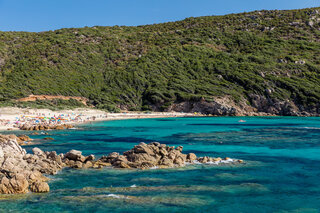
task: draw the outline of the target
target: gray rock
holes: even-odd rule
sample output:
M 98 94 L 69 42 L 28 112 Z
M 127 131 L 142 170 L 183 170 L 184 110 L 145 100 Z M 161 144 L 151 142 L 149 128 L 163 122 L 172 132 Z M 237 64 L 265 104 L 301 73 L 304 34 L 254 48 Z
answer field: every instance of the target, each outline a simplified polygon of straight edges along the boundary
M 77 161 L 81 161 L 82 158 L 83 160 L 82 152 L 80 151 L 74 150 L 70 150 L 69 152 L 64 155 L 64 157 L 70 160 Z

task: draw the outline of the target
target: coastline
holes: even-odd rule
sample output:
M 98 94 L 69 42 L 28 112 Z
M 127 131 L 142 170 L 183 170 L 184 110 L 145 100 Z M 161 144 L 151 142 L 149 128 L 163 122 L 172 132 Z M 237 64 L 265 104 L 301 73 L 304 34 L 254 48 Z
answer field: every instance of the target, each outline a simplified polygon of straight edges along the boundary
M 132 112 L 112 113 L 108 113 L 104 111 L 95 109 L 81 108 L 70 110 L 66 110 L 54 111 L 47 109 L 31 109 L 11 107 L 7 107 L 3 108 L 0 108 L 0 131 L 11 130 L 19 130 L 18 126 L 22 124 L 29 124 L 34 123 L 37 119 L 41 118 L 52 117 L 63 116 L 59 124 L 66 124 L 77 125 L 84 124 L 89 122 L 102 121 L 114 120 L 137 119 L 154 118 L 189 117 L 196 117 L 201 116 L 201 114 L 193 113 L 169 112 Z

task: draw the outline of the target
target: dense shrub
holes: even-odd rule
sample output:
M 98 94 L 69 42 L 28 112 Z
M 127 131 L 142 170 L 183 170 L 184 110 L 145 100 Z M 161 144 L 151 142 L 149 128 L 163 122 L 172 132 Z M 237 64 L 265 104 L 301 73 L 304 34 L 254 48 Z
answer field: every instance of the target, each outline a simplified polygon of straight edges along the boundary
M 251 94 L 265 95 L 265 88 L 274 88 L 271 97 L 281 99 L 290 99 L 302 105 L 310 105 L 319 103 L 320 95 L 320 61 L 319 24 L 316 20 L 320 17 L 317 7 L 303 10 L 281 11 L 260 11 L 249 13 L 193 18 L 189 18 L 182 21 L 134 27 L 117 26 L 113 27 L 72 28 L 38 33 L 16 32 L 0 32 L 0 101 L 8 103 L 16 103 L 7 101 L 33 94 L 43 94 L 77 96 L 90 98 L 90 103 L 101 109 L 118 112 L 120 106 L 135 110 L 149 110 L 151 105 L 159 105 L 163 111 L 175 101 L 196 101 L 204 97 L 209 100 L 217 96 L 230 95 L 236 99 L 246 98 Z M 51 103 L 37 103 L 31 105 L 52 106 Z M 313 26 L 309 26 L 310 19 L 314 22 Z

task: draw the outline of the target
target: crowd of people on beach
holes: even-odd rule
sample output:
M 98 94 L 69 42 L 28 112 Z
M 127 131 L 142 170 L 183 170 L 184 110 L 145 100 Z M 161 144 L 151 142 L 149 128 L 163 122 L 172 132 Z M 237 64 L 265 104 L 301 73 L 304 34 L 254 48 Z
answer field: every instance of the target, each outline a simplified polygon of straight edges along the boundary
M 52 126 L 64 124 L 77 123 L 82 123 L 90 121 L 94 121 L 98 118 L 104 118 L 107 116 L 105 115 L 89 116 L 81 113 L 79 114 L 75 113 L 67 114 L 58 114 L 50 113 L 46 115 L 47 114 L 41 113 L 33 113 L 25 115 L 20 115 L 13 120 L 1 119 L 0 117 L 0 126 L 16 127 L 20 127 L 26 124 L 31 126 L 36 125 Z
M 143 118 L 173 117 L 192 116 L 200 116 L 200 114 L 194 113 L 161 112 L 160 113 L 150 112 L 131 112 L 111 113 L 85 112 L 50 112 L 29 112 L 21 112 L 14 115 L 12 112 L 9 117 L 8 114 L 0 112 L 0 129 L 16 129 L 23 129 L 23 127 L 42 126 L 50 127 L 63 125 L 68 124 L 73 124 L 89 122 L 100 120 L 109 120 Z
M 0 126 L 9 126 L 11 124 L 10 120 L 4 119 L 0 119 Z

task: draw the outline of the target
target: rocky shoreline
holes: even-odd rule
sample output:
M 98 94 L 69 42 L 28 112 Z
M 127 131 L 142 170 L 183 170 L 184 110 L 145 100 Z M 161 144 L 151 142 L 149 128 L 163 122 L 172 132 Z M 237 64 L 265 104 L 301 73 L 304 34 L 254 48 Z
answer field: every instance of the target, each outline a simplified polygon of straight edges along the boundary
M 20 130 L 33 131 L 51 130 L 61 130 L 73 128 L 74 126 L 70 124 L 53 125 L 29 125 L 25 124 L 23 125 L 18 127 Z
M 289 116 L 316 117 L 320 116 L 320 105 L 306 107 L 289 100 L 281 100 L 275 99 L 261 95 L 251 94 L 248 101 L 243 98 L 239 101 L 235 103 L 234 98 L 229 96 L 219 97 L 214 97 L 214 101 L 208 101 L 203 98 L 198 101 L 188 101 L 177 103 L 172 104 L 166 109 L 167 111 L 186 112 L 192 113 L 196 112 L 204 115 L 223 116 Z M 161 109 L 161 106 L 153 105 L 152 110 L 157 111 Z
M 109 166 L 110 167 L 122 169 L 138 169 L 167 168 L 182 167 L 188 164 L 207 163 L 217 164 L 221 163 L 238 164 L 244 162 L 241 160 L 236 160 L 228 158 L 197 157 L 194 153 L 184 154 L 182 152 L 183 146 L 178 146 L 177 148 L 156 142 L 148 143 L 150 144 L 141 143 L 130 150 L 125 152 L 121 155 L 115 152 L 111 153 L 96 160 L 95 155 L 83 156 L 81 151 L 72 150 L 64 154 L 58 154 L 54 151 L 49 152 L 45 152 L 37 148 L 33 148 L 33 154 L 28 154 L 18 143 L 16 136 L 9 135 L 0 135 L 0 194 L 18 194 L 30 192 L 40 193 L 49 192 L 50 188 L 47 182 L 49 179 L 44 175 L 53 175 L 66 167 L 78 169 L 85 169 L 90 168 L 97 169 Z

